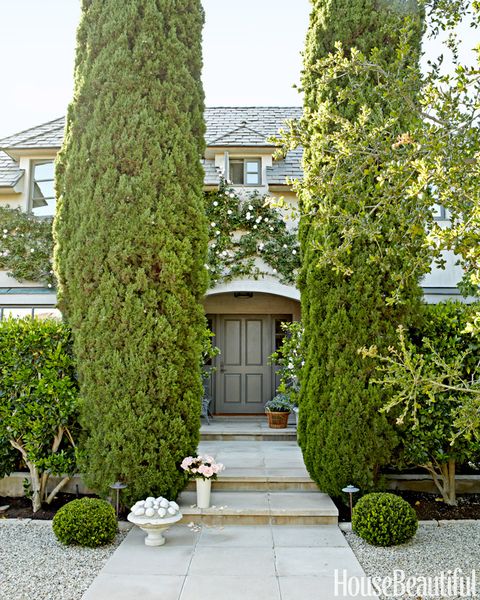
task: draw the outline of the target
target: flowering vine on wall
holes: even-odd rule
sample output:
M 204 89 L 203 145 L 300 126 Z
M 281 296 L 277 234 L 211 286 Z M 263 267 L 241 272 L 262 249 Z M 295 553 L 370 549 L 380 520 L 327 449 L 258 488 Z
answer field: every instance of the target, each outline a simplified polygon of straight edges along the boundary
M 206 194 L 206 210 L 210 228 L 210 240 L 207 267 L 212 285 L 221 281 L 228 281 L 238 277 L 250 277 L 257 279 L 268 274 L 273 274 L 284 284 L 294 284 L 296 273 L 300 263 L 298 239 L 296 233 L 288 230 L 286 223 L 279 210 L 273 207 L 268 195 L 262 195 L 257 192 L 242 197 L 222 181 L 218 190 Z
M 53 244 L 52 227 L 52 219 L 38 218 L 23 212 L 18 209 L 13 209 L 6 207 L 0 207 L 0 269 L 5 270 L 18 281 L 28 281 L 41 282 L 50 287 L 54 287 L 55 279 L 52 267 Z
M 210 241 L 206 268 L 209 272 L 211 285 L 238 277 L 251 277 L 256 279 L 271 273 L 284 284 L 293 284 L 300 261 L 298 239 L 295 231 L 289 231 L 280 211 L 271 204 L 268 195 L 262 195 L 257 192 L 242 197 L 222 181 L 218 190 L 206 193 L 206 209 L 210 230 Z M 49 287 L 55 287 L 55 277 L 52 269 L 53 241 L 51 219 L 40 219 L 16 209 L 0 206 L 0 269 L 5 270 L 17 280 L 42 282 Z

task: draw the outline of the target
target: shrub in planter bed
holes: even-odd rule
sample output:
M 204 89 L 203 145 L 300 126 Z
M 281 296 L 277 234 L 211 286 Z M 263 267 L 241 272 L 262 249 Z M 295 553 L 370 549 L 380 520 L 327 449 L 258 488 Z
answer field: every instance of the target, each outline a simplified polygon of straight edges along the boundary
M 418 525 L 417 517 L 413 508 L 404 500 L 400 497 L 390 493 L 370 493 L 360 499 L 354 508 L 352 516 L 352 530 L 370 544 L 377 546 L 389 546 L 401 544 L 409 540 L 415 535 Z
M 117 523 L 114 509 L 109 503 L 103 500 L 92 498 L 83 498 L 71 501 L 58 510 L 53 520 L 52 526 L 57 539 L 64 544 L 72 544 L 90 547 L 95 547 L 108 544 L 114 540 L 117 529 Z

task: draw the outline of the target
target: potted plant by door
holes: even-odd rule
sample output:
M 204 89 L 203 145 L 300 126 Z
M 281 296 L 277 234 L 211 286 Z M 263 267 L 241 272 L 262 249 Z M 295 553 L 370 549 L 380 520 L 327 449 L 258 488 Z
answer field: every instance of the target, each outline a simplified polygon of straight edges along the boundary
M 209 508 L 210 504 L 211 486 L 211 481 L 217 478 L 218 473 L 224 470 L 224 465 L 220 463 L 216 463 L 214 458 L 210 456 L 200 456 L 194 457 L 190 456 L 184 458 L 180 466 L 187 474 L 191 478 L 195 479 L 196 483 L 197 499 L 197 507 L 202 509 Z
M 265 408 L 268 420 L 268 424 L 270 428 L 279 429 L 287 428 L 289 415 L 292 409 L 292 404 L 288 395 L 284 394 L 277 394 L 274 398 L 266 403 Z

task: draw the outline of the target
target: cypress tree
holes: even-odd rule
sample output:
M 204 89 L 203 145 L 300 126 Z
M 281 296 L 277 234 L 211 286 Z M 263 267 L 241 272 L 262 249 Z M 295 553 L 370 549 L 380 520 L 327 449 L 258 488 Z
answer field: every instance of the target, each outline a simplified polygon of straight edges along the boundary
M 359 63 L 372 62 L 388 70 L 390 64 L 399 60 L 414 82 L 418 67 L 423 16 L 412 2 L 388 2 L 381 0 L 312 0 L 313 6 L 304 57 L 303 86 L 304 94 L 304 116 L 298 127 L 304 147 L 304 180 L 299 186 L 301 215 L 300 236 L 303 264 L 299 281 L 305 330 L 305 364 L 302 376 L 300 399 L 299 441 L 309 473 L 324 492 L 339 496 L 343 487 L 351 482 L 366 490 L 376 487 L 379 466 L 388 462 L 396 442 L 394 430 L 379 410 L 384 402 L 383 392 L 377 386 L 369 385 L 374 366 L 358 354 L 359 347 L 374 345 L 384 348 L 395 341 L 395 329 L 399 323 L 415 321 L 421 309 L 421 294 L 418 282 L 420 271 L 411 265 L 422 252 L 425 231 L 415 223 L 414 201 L 408 207 L 394 201 L 386 202 L 377 180 L 382 174 L 380 151 L 393 152 L 392 145 L 408 124 L 409 115 L 400 110 L 395 113 L 388 101 L 388 86 L 379 87 L 379 71 L 371 73 Z M 408 38 L 409 56 L 398 58 L 397 51 L 401 36 Z M 400 296 L 394 303 L 386 301 L 395 291 L 400 281 L 402 286 Z M 354 46 L 362 53 L 355 69 L 347 62 L 355 58 Z M 391 118 L 388 128 L 382 125 Z
M 68 110 L 65 139 L 56 167 L 58 207 L 54 228 L 56 244 L 55 255 L 60 307 L 72 328 L 81 384 L 82 418 L 85 436 L 81 454 L 87 483 L 104 495 L 118 478 L 128 483 L 127 499 L 156 495 L 175 497 L 185 482 L 178 466 L 183 457 L 195 451 L 199 436 L 201 387 L 200 356 L 204 316 L 200 302 L 206 288 L 205 263 L 207 234 L 203 203 L 203 171 L 199 160 L 204 148 L 204 98 L 201 80 L 201 34 L 204 18 L 200 0 L 83 0 L 77 39 L 74 98 Z

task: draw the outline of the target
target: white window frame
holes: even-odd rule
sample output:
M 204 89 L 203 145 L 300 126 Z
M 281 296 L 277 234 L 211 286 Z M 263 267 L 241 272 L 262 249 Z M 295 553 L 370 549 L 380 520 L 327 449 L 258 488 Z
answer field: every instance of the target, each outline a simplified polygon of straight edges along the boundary
M 46 158 L 42 159 L 37 159 L 30 161 L 30 184 L 29 188 L 28 209 L 28 213 L 33 215 L 39 218 L 53 218 L 55 214 L 55 210 L 51 215 L 35 215 L 34 211 L 33 203 L 34 199 L 33 194 L 34 194 L 35 178 L 35 167 L 44 164 L 50 163 L 54 164 L 55 160 L 54 158 Z M 46 200 L 56 200 L 55 196 L 47 197 Z M 52 180 L 48 179 L 37 181 L 54 181 L 54 177 Z
M 245 157 L 234 157 L 230 156 L 229 159 L 229 174 L 228 172 L 229 179 L 232 183 L 233 186 L 252 187 L 258 187 L 262 185 L 262 162 L 261 158 L 255 157 L 251 158 Z M 243 183 L 234 183 L 231 177 L 231 163 L 238 163 L 243 162 Z M 247 163 L 256 163 L 258 166 L 258 173 L 247 172 Z M 253 174 L 258 175 L 258 183 L 246 183 L 248 174 Z

